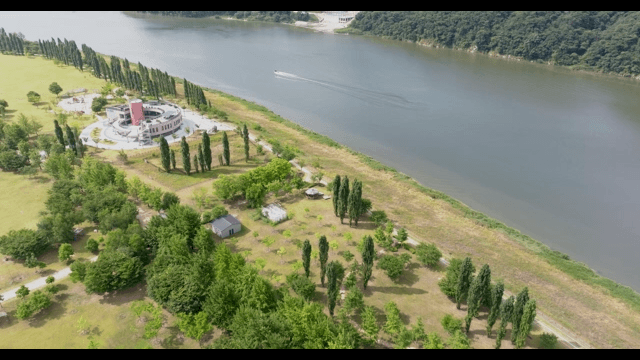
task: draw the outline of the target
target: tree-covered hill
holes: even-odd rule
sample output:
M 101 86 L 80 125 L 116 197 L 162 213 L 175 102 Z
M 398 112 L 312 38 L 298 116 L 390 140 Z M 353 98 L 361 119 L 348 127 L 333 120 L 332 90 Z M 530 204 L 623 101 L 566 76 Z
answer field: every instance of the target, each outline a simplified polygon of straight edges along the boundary
M 640 75 L 640 12 L 596 11 L 555 12 L 545 11 L 516 12 L 504 11 L 482 12 L 451 12 L 439 11 L 421 12 L 363 11 L 358 14 L 349 27 L 370 34 L 401 40 L 407 40 L 417 42 L 430 42 L 449 47 L 466 49 L 475 47 L 482 52 L 492 52 L 520 57 L 524 59 L 628 75 Z
M 296 12 L 290 11 L 137 11 L 140 13 L 145 13 L 158 14 L 168 16 L 177 16 L 198 18 L 203 17 L 218 16 L 233 17 L 239 19 L 243 19 L 263 21 L 280 22 L 290 23 L 297 21 L 310 21 L 310 16 L 308 12 L 300 11 Z

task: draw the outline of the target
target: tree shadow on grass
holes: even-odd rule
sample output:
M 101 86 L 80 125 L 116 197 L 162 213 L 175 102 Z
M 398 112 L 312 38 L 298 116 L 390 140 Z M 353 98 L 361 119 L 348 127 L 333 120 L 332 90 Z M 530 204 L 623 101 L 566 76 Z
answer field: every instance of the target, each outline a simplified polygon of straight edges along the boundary
M 129 288 L 120 290 L 113 292 L 104 294 L 103 298 L 98 301 L 102 304 L 121 305 L 134 301 L 143 299 L 146 295 L 146 287 L 143 283 L 139 283 Z
M 417 263 L 413 263 L 409 265 L 408 265 L 406 269 L 405 269 L 400 277 L 393 282 L 400 285 L 411 286 L 418 282 L 420 278 L 417 274 L 415 274 L 413 270 L 420 267 Z M 415 264 L 419 266 L 413 266 L 411 266 Z
M 59 319 L 63 317 L 66 313 L 66 306 L 62 303 L 57 301 L 52 303 L 48 308 L 41 311 L 28 320 L 29 327 L 39 328 L 43 326 L 50 320 Z
M 177 326 L 172 326 L 167 328 L 171 334 L 161 341 L 161 346 L 166 349 L 178 349 L 184 342 L 184 337 Z
M 7 311 L 7 316 L 0 318 L 0 329 L 5 329 L 10 327 L 20 322 L 19 321 L 15 316 L 16 312 L 15 310 L 9 312 L 8 313 Z M 4 309 L 0 309 L 0 312 L 6 312 Z
M 371 294 L 378 292 L 391 294 L 404 295 L 408 294 L 413 295 L 425 294 L 429 292 L 419 289 L 408 287 L 388 287 L 368 286 L 364 292 L 366 295 Z

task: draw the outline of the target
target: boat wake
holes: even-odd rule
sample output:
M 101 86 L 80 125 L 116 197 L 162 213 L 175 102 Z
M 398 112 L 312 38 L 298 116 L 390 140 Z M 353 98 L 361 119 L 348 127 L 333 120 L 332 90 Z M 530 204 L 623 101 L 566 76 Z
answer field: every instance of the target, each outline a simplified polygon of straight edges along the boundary
M 293 74 L 276 70 L 274 73 L 277 78 L 292 81 L 300 81 L 312 83 L 347 95 L 361 100 L 373 105 L 386 106 L 392 106 L 404 108 L 413 108 L 418 107 L 418 104 L 411 102 L 400 96 L 388 93 L 373 91 L 357 87 L 332 82 L 306 78 Z

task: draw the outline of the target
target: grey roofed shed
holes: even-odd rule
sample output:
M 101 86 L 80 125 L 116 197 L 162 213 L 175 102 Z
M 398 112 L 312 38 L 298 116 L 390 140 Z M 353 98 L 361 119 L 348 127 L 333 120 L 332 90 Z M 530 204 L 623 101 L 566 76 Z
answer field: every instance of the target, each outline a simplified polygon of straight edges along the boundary
M 242 227 L 240 221 L 231 215 L 225 215 L 216 219 L 211 222 L 212 229 L 219 237 L 224 238 L 234 234 L 235 233 L 240 232 Z

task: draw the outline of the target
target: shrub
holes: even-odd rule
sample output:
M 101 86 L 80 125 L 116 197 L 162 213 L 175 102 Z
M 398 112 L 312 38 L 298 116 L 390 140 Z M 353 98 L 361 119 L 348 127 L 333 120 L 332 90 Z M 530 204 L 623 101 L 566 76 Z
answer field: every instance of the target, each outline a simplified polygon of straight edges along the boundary
M 420 243 L 416 248 L 415 252 L 419 261 L 425 265 L 430 267 L 434 267 L 437 265 L 442 254 L 438 248 L 433 244 L 428 244 Z
M 348 261 L 351 261 L 354 257 L 354 256 L 349 250 L 342 252 L 342 256 Z
M 386 223 L 388 220 L 386 213 L 382 210 L 377 210 L 379 211 L 372 211 L 372 215 L 370 216 L 370 220 L 374 222 L 377 226 L 380 226 Z
M 409 254 L 403 254 L 399 256 L 393 255 L 385 255 L 381 257 L 378 261 L 378 267 L 384 270 L 389 277 L 394 280 L 401 276 L 406 263 L 410 261 L 411 255 Z
M 107 99 L 103 97 L 98 97 L 93 99 L 91 107 L 92 111 L 96 113 L 102 111 L 103 107 L 108 103 Z
M 544 349 L 555 349 L 557 345 L 557 340 L 558 342 L 557 336 L 554 334 L 547 333 L 543 333 L 540 338 L 540 347 Z
M 441 323 L 443 327 L 448 333 L 452 335 L 456 333 L 457 332 L 461 331 L 462 327 L 462 320 L 460 319 L 455 319 L 452 315 L 448 314 L 442 318 Z
M 48 284 L 52 284 L 55 280 L 56 279 L 52 276 L 48 276 L 45 281 L 47 285 Z
M 91 252 L 95 252 L 98 251 L 99 247 L 99 246 L 98 242 L 94 239 L 89 239 L 86 244 L 85 247 L 86 250 Z
M 293 273 L 288 275 L 286 279 L 287 283 L 290 285 L 294 292 L 306 300 L 311 301 L 315 294 L 315 284 L 309 279 L 305 276 L 302 276 L 297 273 Z
M 222 205 L 217 205 L 212 209 L 208 211 L 207 211 L 202 214 L 202 221 L 203 223 L 207 223 L 220 217 L 228 214 L 228 212 L 224 206 Z
M 461 330 L 457 330 L 459 331 L 454 332 L 450 338 L 446 342 L 450 349 L 470 349 L 470 342 L 468 338 L 465 334 L 463 334 Z

